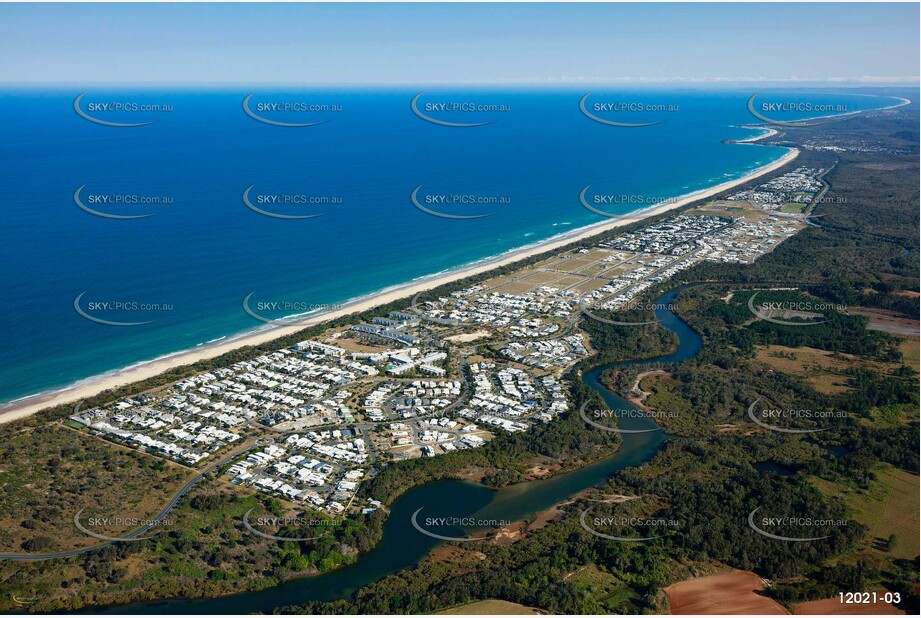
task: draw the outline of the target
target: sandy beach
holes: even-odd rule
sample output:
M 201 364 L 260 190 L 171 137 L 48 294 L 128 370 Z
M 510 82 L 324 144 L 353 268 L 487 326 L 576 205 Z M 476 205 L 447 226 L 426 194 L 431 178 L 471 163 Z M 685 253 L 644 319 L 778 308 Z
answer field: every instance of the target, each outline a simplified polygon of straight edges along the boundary
M 262 344 L 296 332 L 308 326 L 391 302 L 444 284 L 521 260 L 533 255 L 556 249 L 618 227 L 624 226 L 712 196 L 780 168 L 795 159 L 800 151 L 791 148 L 784 156 L 775 162 L 757 169 L 744 176 L 635 213 L 628 217 L 603 221 L 500 256 L 495 259 L 428 279 L 400 286 L 345 304 L 339 309 L 314 316 L 283 326 L 242 335 L 229 340 L 201 346 L 83 381 L 77 384 L 56 391 L 23 398 L 0 408 L 0 423 L 10 422 L 33 414 L 45 408 L 67 404 L 73 404 L 107 390 L 150 378 L 173 368 L 216 357 L 241 347 Z M 771 132 L 746 141 L 751 142 L 768 137 Z
M 754 143 L 767 138 L 778 134 L 778 130 L 773 128 L 760 126 L 748 125 L 740 125 L 739 128 L 750 129 L 758 129 L 766 132 L 752 137 L 739 140 L 732 140 L 732 143 L 739 144 L 747 144 Z

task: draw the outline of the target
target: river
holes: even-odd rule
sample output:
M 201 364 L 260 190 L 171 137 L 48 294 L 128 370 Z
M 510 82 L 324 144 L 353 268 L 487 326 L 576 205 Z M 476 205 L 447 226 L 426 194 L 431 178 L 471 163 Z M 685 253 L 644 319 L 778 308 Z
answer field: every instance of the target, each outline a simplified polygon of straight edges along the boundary
M 411 517 L 419 508 L 421 517 L 474 517 L 478 519 L 516 521 L 531 517 L 589 488 L 600 484 L 619 470 L 646 462 L 658 451 L 666 438 L 661 430 L 639 433 L 623 433 L 621 446 L 614 455 L 578 470 L 547 479 L 522 483 L 495 490 L 474 483 L 454 480 L 436 481 L 413 489 L 400 496 L 393 504 L 379 544 L 353 564 L 318 576 L 296 579 L 256 592 L 242 593 L 216 599 L 155 601 L 111 608 L 110 613 L 226 614 L 269 613 L 277 607 L 314 601 L 330 601 L 350 597 L 357 589 L 416 564 L 443 541 L 423 535 L 412 526 Z M 641 361 L 623 361 L 601 365 L 583 374 L 584 382 L 601 395 L 610 409 L 636 409 L 633 405 L 604 387 L 599 379 L 602 372 L 616 366 L 679 362 L 695 355 L 702 345 L 700 336 L 667 308 L 683 286 L 664 293 L 655 301 L 657 321 L 678 336 L 680 346 L 671 354 Z M 652 420 L 642 417 L 618 418 L 618 426 L 624 429 L 653 429 L 657 427 Z M 457 528 L 457 537 L 466 533 Z

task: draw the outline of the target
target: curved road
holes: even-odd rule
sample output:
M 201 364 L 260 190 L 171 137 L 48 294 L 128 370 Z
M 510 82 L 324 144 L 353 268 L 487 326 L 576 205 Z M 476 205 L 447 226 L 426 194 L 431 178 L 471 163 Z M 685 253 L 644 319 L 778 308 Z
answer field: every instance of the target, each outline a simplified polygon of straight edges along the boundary
M 260 446 L 256 443 L 245 449 L 229 456 L 205 469 L 186 483 L 180 489 L 154 518 L 147 524 L 119 538 L 87 547 L 68 551 L 40 554 L 16 553 L 0 553 L 0 560 L 31 561 L 38 561 L 69 558 L 95 551 L 118 542 L 131 541 L 155 527 L 176 505 L 191 488 L 206 475 L 246 453 Z M 75 517 L 76 525 L 79 512 Z

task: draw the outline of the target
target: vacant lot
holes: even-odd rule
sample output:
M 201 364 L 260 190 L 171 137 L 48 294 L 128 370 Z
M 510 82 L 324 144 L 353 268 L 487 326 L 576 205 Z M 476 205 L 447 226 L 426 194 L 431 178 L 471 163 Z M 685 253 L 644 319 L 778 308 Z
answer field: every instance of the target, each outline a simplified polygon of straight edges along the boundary
M 670 614 L 788 614 L 786 610 L 775 601 L 756 593 L 763 590 L 763 584 L 756 574 L 746 571 L 732 571 L 723 574 L 690 579 L 665 588 Z
M 517 282 L 510 282 L 495 288 L 491 291 L 502 294 L 520 295 L 530 291 L 535 288 L 535 285 L 527 282 L 528 281 L 519 281 Z
M 478 340 L 483 338 L 490 337 L 492 333 L 484 330 L 477 330 L 477 331 L 444 337 L 445 340 L 458 343 L 466 343 Z
M 762 210 L 752 203 L 747 201 L 739 200 L 730 201 L 726 200 L 713 201 L 688 211 L 685 214 L 689 216 L 728 216 L 736 218 L 743 217 L 747 221 L 751 221 L 764 218 L 768 216 L 768 212 Z
M 83 508 L 82 522 L 95 532 L 105 535 L 119 535 L 137 527 L 130 520 L 134 518 L 143 519 L 153 517 L 185 481 L 195 475 L 193 471 L 151 455 L 109 443 L 81 431 L 55 424 L 7 434 L 0 447 L 0 533 L 0 547 L 3 551 L 37 553 L 89 546 L 100 542 L 78 531 L 73 523 L 74 513 Z M 122 518 L 130 521 L 87 525 L 89 518 Z
M 544 285 L 548 285 L 566 275 L 550 271 L 537 271 L 520 280 L 523 282 L 527 282 L 533 290 Z
M 595 290 L 607 284 L 608 282 L 606 278 L 604 279 L 593 278 L 587 280 L 573 288 L 574 291 L 581 293 L 587 293 Z

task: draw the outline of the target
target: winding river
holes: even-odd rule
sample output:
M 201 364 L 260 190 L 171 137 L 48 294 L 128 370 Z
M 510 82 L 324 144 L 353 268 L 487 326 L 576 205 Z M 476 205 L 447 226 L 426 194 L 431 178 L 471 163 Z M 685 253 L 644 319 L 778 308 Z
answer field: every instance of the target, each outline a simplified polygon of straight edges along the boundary
M 215 599 L 155 601 L 111 608 L 112 613 L 240 614 L 258 612 L 269 613 L 277 607 L 311 601 L 330 601 L 349 597 L 358 589 L 417 563 L 433 549 L 444 542 L 421 534 L 412 526 L 411 517 L 420 509 L 419 517 L 473 517 L 477 519 L 515 521 L 528 518 L 604 481 L 619 470 L 647 462 L 658 450 L 666 439 L 662 431 L 648 431 L 641 433 L 625 433 L 618 452 L 608 458 L 578 470 L 548 479 L 522 483 L 495 490 L 474 483 L 451 480 L 433 482 L 408 491 L 394 502 L 379 544 L 353 564 L 319 576 L 291 580 L 261 591 L 244 593 Z M 619 366 L 682 361 L 696 354 L 701 346 L 701 337 L 667 308 L 684 286 L 663 293 L 655 302 L 657 320 L 679 337 L 679 348 L 671 354 L 641 361 L 625 361 L 601 365 L 583 374 L 583 381 L 601 395 L 610 409 L 632 409 L 633 405 L 604 387 L 599 380 L 602 371 Z M 657 427 L 648 417 L 618 418 L 619 426 L 624 429 L 653 429 Z M 458 527 L 455 534 L 462 537 L 466 532 Z

